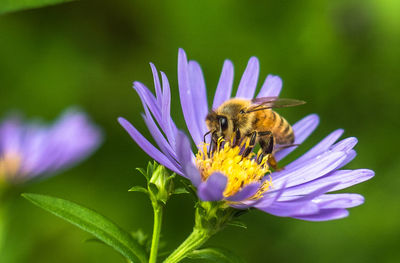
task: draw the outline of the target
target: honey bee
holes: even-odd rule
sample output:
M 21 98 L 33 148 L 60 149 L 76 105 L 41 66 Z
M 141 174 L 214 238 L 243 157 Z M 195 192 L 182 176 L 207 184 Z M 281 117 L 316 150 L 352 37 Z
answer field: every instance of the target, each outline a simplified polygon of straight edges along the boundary
M 273 155 L 274 149 L 274 145 L 280 145 L 279 149 L 293 146 L 295 138 L 293 130 L 288 121 L 271 108 L 280 108 L 300 105 L 305 103 L 304 101 L 274 97 L 262 97 L 250 100 L 235 98 L 229 100 L 225 102 L 216 109 L 209 112 L 206 117 L 206 124 L 209 130 L 204 136 L 204 141 L 207 135 L 211 133 L 212 142 L 210 147 L 210 151 L 214 143 L 214 147 L 217 141 L 221 137 L 226 140 L 232 139 L 237 145 L 245 138 L 250 138 L 249 144 L 242 156 L 248 156 L 252 151 L 255 145 L 259 142 L 262 152 L 257 159 L 259 163 L 268 153 L 270 157 L 268 160 L 269 164 L 276 170 L 277 164 Z

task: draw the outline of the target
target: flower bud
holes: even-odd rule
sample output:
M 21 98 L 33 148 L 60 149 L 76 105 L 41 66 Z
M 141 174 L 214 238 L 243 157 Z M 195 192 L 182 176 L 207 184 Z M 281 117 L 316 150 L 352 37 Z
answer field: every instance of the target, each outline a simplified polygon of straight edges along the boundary
M 157 201 L 161 201 L 165 205 L 169 197 L 173 192 L 174 187 L 173 184 L 173 180 L 172 180 L 174 176 L 170 176 L 167 171 L 165 167 L 161 165 L 158 165 L 151 176 L 148 186 L 148 189 L 151 196 L 152 200 Z

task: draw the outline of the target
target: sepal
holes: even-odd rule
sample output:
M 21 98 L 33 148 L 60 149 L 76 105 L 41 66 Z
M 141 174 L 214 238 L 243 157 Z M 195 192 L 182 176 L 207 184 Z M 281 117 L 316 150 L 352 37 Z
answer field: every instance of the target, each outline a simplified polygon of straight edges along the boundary
M 238 220 L 233 220 L 229 222 L 228 221 L 227 225 L 241 228 L 246 229 L 247 229 L 247 225 L 243 222 Z
M 176 188 L 173 193 L 174 194 L 178 195 L 179 194 L 188 194 L 190 193 L 187 189 L 183 188 Z
M 184 189 L 188 192 L 195 202 L 197 202 L 198 198 L 196 189 L 190 181 L 184 178 L 180 180 L 180 182 L 183 186 Z
M 145 170 L 142 168 L 136 168 L 137 172 L 138 171 L 146 178 L 147 182 L 150 180 L 150 176 L 148 175 L 147 170 Z
M 222 201 L 216 202 L 205 202 L 199 201 L 196 205 L 195 228 L 202 229 L 212 234 L 217 232 L 224 228 L 232 219 L 235 212 L 236 212 L 234 208 L 229 207 L 226 203 Z
M 141 186 L 133 186 L 133 187 L 128 190 L 128 191 L 133 192 L 141 192 L 147 194 L 148 194 L 148 190 L 145 188 Z

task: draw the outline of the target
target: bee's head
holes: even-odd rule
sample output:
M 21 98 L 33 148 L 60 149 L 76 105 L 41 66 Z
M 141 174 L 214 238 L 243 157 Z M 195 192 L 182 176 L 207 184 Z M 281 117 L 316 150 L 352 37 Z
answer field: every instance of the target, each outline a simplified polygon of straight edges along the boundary
M 220 137 L 228 138 L 231 133 L 233 129 L 231 128 L 232 124 L 230 120 L 229 120 L 227 116 L 218 114 L 214 111 L 212 111 L 207 114 L 206 119 L 206 123 L 209 130 L 213 135 L 216 140 Z

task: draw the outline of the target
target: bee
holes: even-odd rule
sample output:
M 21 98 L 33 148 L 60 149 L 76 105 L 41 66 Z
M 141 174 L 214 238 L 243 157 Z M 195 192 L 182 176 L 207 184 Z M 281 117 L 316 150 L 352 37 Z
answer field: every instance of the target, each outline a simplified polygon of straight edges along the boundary
M 204 136 L 204 142 L 207 135 L 211 133 L 211 141 L 210 152 L 212 147 L 217 141 L 221 137 L 226 140 L 232 139 L 237 146 L 245 138 L 249 138 L 249 145 L 243 153 L 244 157 L 248 156 L 252 151 L 255 146 L 258 142 L 262 151 L 258 158 L 258 162 L 262 161 L 263 157 L 269 154 L 268 162 L 274 169 L 278 168 L 273 153 L 280 149 L 290 147 L 294 145 L 295 136 L 292 128 L 287 120 L 272 109 L 277 108 L 288 107 L 300 105 L 305 103 L 304 101 L 274 97 L 263 97 L 250 100 L 235 98 L 229 100 L 225 102 L 216 109 L 209 112 L 206 117 L 206 124 L 209 130 Z M 278 149 L 274 150 L 274 145 L 279 145 Z

